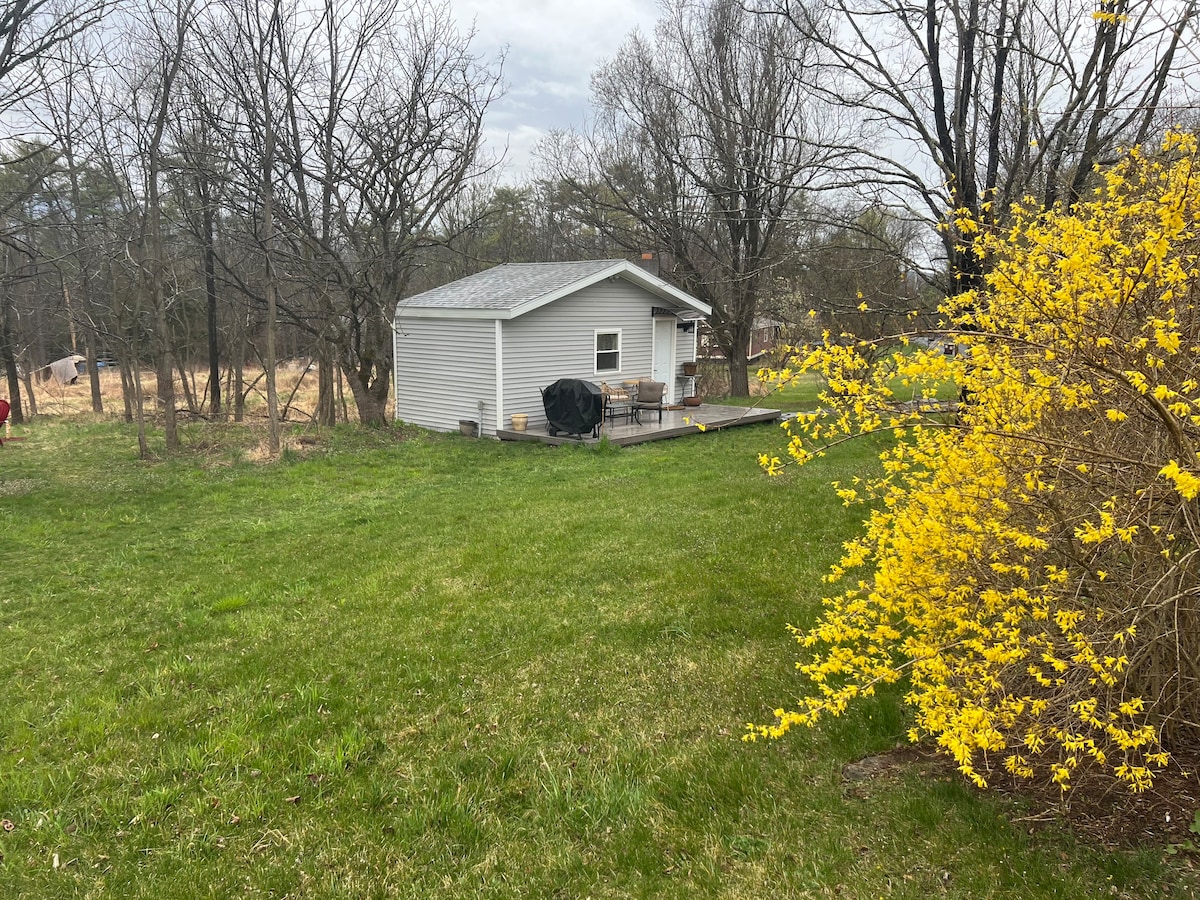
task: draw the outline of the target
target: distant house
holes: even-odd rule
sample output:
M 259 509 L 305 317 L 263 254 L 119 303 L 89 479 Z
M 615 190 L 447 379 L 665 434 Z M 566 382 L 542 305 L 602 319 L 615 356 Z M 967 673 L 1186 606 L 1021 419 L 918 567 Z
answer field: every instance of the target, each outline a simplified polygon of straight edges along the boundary
M 753 321 L 750 338 L 747 345 L 747 361 L 756 361 L 764 354 L 774 350 L 779 344 L 784 323 L 767 317 L 756 317 Z M 705 323 L 700 332 L 700 356 L 705 359 L 716 360 L 723 360 L 725 356 L 710 328 Z
M 682 375 L 682 364 L 696 360 L 696 323 L 711 313 L 710 307 L 625 259 L 502 265 L 401 301 L 394 319 L 395 418 L 436 430 L 457 430 L 461 420 L 480 422 L 484 436 L 509 429 L 513 413 L 528 414 L 530 429 L 546 424 L 540 390 L 563 377 L 615 385 L 645 377 L 667 383 L 667 401 L 679 402 L 691 382 Z

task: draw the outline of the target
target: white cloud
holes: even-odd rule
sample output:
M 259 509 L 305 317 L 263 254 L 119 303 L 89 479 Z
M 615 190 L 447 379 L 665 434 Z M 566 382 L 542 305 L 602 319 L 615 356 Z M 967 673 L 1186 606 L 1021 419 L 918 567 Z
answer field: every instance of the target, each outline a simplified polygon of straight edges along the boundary
M 545 130 L 529 125 L 518 125 L 510 129 L 506 127 L 485 127 L 484 138 L 487 148 L 496 153 L 505 152 L 505 161 L 501 180 L 511 183 L 521 182 L 527 174 L 532 158 L 532 152 L 537 143 L 547 135 Z
M 536 55 L 546 69 L 553 71 L 577 71 L 581 63 L 588 69 L 598 59 L 612 54 L 627 34 L 636 28 L 649 29 L 657 17 L 657 4 L 651 0 L 597 0 L 591 3 L 566 0 L 451 0 L 456 16 L 464 27 L 475 21 L 480 45 L 509 46 L 515 53 Z
M 508 142 L 508 177 L 518 181 L 527 169 L 533 144 L 551 130 L 581 126 L 587 114 L 591 73 L 599 62 L 614 55 L 627 35 L 635 29 L 651 33 L 658 11 L 655 0 L 510 0 L 451 0 L 455 15 L 464 30 L 474 22 L 477 34 L 472 46 L 487 59 L 507 48 L 504 79 L 509 91 L 488 113 L 487 144 L 497 152 Z

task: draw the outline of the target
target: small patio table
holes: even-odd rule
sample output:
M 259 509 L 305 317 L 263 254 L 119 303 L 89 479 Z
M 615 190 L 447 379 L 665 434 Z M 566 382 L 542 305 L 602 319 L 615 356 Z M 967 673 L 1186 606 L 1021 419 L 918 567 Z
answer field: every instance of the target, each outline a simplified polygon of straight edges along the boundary
M 604 402 L 604 416 L 608 421 L 613 422 L 620 417 L 632 422 L 635 416 L 635 410 L 633 404 L 633 399 L 628 391 L 610 388 L 602 391 Z

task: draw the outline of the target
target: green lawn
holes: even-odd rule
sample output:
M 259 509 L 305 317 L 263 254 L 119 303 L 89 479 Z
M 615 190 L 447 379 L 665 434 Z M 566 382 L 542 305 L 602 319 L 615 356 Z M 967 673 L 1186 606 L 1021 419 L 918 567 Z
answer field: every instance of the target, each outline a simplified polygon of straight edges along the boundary
M 131 430 L 112 424 L 44 424 L 0 450 L 0 677 L 6 701 L 0 736 L 1 897 L 913 897 L 1188 897 L 1158 850 L 1109 853 L 1052 828 L 1032 833 L 1008 822 L 1013 808 L 947 777 L 913 771 L 847 793 L 839 774 L 843 762 L 895 745 L 905 726 L 895 695 L 875 699 L 831 727 L 776 743 L 743 744 L 744 722 L 762 721 L 794 692 L 793 646 L 783 624 L 811 622 L 821 599 L 820 577 L 855 524 L 823 484 L 872 465 L 865 442 L 780 481 L 759 474 L 753 455 L 779 442 L 771 427 L 747 428 L 618 450 L 506 445 L 451 436 L 334 431 L 307 456 L 263 466 L 221 446 L 233 433 L 185 432 L 188 455 L 170 462 L 137 463 Z
M 752 396 L 706 397 L 706 402 L 739 406 L 756 406 L 788 412 L 810 412 L 820 407 L 820 394 L 827 389 L 824 379 L 816 372 L 806 372 L 796 377 L 784 387 L 772 390 L 767 397 Z M 904 384 L 902 379 L 894 378 L 888 382 L 896 402 L 908 402 L 921 398 L 921 387 L 913 384 Z M 948 383 L 937 386 L 936 399 L 951 400 L 958 396 L 958 386 Z M 748 378 L 752 385 L 757 383 L 758 364 L 750 364 L 748 368 Z M 724 364 L 709 362 L 705 366 L 718 367 Z M 723 382 L 729 384 L 727 378 Z
M 787 386 L 776 389 L 766 396 L 734 396 L 723 398 L 706 398 L 707 402 L 740 406 L 756 406 L 769 409 L 777 409 L 786 412 L 807 412 L 815 410 L 819 405 L 819 394 L 825 389 L 824 380 L 814 373 L 806 373 Z

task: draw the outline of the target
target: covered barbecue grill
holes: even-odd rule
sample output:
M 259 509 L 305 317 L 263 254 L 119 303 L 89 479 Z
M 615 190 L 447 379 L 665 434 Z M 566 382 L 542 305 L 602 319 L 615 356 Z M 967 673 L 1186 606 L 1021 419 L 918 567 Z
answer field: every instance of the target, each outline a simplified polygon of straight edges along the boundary
M 593 383 L 585 380 L 564 378 L 555 382 L 541 392 L 548 425 L 548 433 L 553 436 L 560 432 L 582 436 L 586 431 L 596 436 L 603 417 L 603 401 L 601 389 Z

